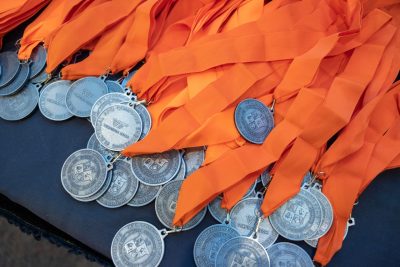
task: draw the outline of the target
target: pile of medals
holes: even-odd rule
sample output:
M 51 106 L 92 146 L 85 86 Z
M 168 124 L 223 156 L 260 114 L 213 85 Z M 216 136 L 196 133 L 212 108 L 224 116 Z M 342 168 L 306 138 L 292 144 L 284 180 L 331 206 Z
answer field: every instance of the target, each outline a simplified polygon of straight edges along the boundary
M 74 199 L 83 202 L 95 201 L 106 208 L 117 208 L 127 205 L 134 207 L 144 206 L 155 200 L 155 211 L 159 221 L 167 228 L 160 230 L 145 221 L 135 221 L 124 226 L 116 233 L 111 246 L 111 255 L 116 266 L 157 266 L 161 262 L 164 251 L 164 238 L 169 234 L 192 229 L 202 221 L 207 211 L 206 207 L 182 227 L 176 228 L 173 223 L 178 195 L 183 180 L 201 166 L 205 157 L 205 148 L 191 148 L 180 151 L 174 150 L 157 154 L 137 156 L 130 158 L 122 157 L 120 153 L 125 147 L 144 138 L 151 129 L 151 117 L 144 103 L 139 101 L 125 86 L 130 77 L 116 81 L 103 77 L 86 77 L 73 82 L 57 79 L 50 79 L 44 71 L 46 63 L 46 51 L 39 45 L 31 61 L 19 62 L 14 51 L 0 53 L 0 117 L 7 120 L 19 120 L 29 115 L 38 104 L 42 115 L 52 121 L 64 121 L 74 116 L 88 119 L 94 129 L 94 133 L 88 141 L 86 148 L 76 151 L 67 158 L 62 168 L 61 181 L 64 188 Z M 329 230 L 333 219 L 332 207 L 321 191 L 321 184 L 308 173 L 304 178 L 301 191 L 267 218 L 263 217 L 260 209 L 265 191 L 272 179 L 266 170 L 253 185 L 241 201 L 229 212 L 221 207 L 222 197 L 218 197 L 208 205 L 209 213 L 220 223 L 207 228 L 198 236 L 194 246 L 194 260 L 197 266 L 279 266 L 283 264 L 297 266 L 313 266 L 312 260 L 304 250 L 297 245 L 285 242 L 276 243 L 279 235 L 289 240 L 298 241 L 303 240 L 312 247 L 316 247 L 319 238 Z M 239 103 L 235 111 L 235 122 L 238 130 L 245 139 L 253 143 L 262 143 L 273 127 L 273 107 L 269 108 L 255 99 L 247 99 Z M 250 127 L 245 118 L 253 117 L 257 127 Z M 348 226 L 354 225 L 354 219 L 350 218 Z

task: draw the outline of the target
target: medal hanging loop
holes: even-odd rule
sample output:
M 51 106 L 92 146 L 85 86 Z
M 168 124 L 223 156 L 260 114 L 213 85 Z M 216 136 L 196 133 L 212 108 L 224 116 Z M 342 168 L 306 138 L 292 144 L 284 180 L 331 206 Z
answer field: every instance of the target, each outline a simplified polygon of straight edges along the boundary
M 174 227 L 174 228 L 170 230 L 164 229 L 160 230 L 160 232 L 163 238 L 164 238 L 170 234 L 174 233 L 178 233 L 182 231 L 183 231 L 183 227 Z

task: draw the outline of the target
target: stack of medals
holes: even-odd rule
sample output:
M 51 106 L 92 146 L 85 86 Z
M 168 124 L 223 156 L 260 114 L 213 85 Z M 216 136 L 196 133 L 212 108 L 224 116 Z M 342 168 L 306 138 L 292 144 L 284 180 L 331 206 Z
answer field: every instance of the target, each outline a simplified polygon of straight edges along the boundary
M 189 148 L 182 151 L 173 150 L 157 154 L 136 156 L 132 158 L 121 157 L 120 152 L 127 146 L 144 138 L 151 129 L 151 117 L 145 105 L 125 87 L 128 77 L 118 82 L 104 77 L 86 77 L 73 82 L 57 79 L 49 79 L 44 70 L 46 63 L 46 50 L 40 45 L 31 60 L 22 63 L 13 51 L 0 53 L 0 117 L 6 120 L 17 120 L 27 117 L 39 103 L 40 112 L 48 119 L 54 121 L 64 121 L 74 116 L 88 119 L 94 129 L 94 133 L 89 139 L 86 147 L 75 152 L 66 159 L 61 172 L 61 182 L 65 190 L 75 199 L 82 202 L 94 201 L 107 208 L 117 208 L 127 205 L 134 207 L 144 206 L 155 200 L 155 213 L 165 228 L 160 230 L 148 222 L 136 221 L 123 226 L 116 234 L 111 245 L 111 255 L 116 266 L 158 266 L 164 255 L 164 239 L 168 234 L 192 229 L 198 225 L 206 215 L 207 209 L 203 210 L 184 226 L 177 228 L 173 224 L 178 194 L 183 180 L 201 166 L 205 158 L 205 148 Z M 210 226 L 200 233 L 194 245 L 194 261 L 197 266 L 277 266 L 285 265 L 300 266 L 313 266 L 312 260 L 300 246 L 286 242 L 276 242 L 279 235 L 291 241 L 303 241 L 315 248 L 318 241 L 330 228 L 333 218 L 332 206 L 321 191 L 321 185 L 310 173 L 305 176 L 300 192 L 268 217 L 263 217 L 260 208 L 264 194 L 272 178 L 265 170 L 242 199 L 229 212 L 221 207 L 222 196 L 218 197 L 208 205 L 208 210 L 219 224 Z M 235 111 L 235 122 L 239 132 L 247 141 L 258 144 L 262 143 L 274 126 L 273 109 L 254 99 L 247 99 L 239 103 Z M 354 219 L 350 218 L 348 227 L 354 225 Z M 152 243 L 151 248 L 146 245 Z

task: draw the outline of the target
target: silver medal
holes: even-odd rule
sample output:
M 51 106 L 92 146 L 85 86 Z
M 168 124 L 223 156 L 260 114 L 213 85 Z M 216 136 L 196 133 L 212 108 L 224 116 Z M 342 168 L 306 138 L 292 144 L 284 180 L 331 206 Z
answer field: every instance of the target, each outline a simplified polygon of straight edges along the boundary
M 31 79 L 35 77 L 45 69 L 46 63 L 47 53 L 44 47 L 45 46 L 39 45 L 34 50 L 31 57 L 32 62 L 31 67 L 30 77 L 29 78 Z
M 130 206 L 135 207 L 139 207 L 144 206 L 152 202 L 157 196 L 162 187 L 160 186 L 152 186 L 146 185 L 140 182 L 139 183 L 138 189 L 135 195 L 128 204 Z
M 105 147 L 110 150 L 117 151 L 121 151 L 128 146 L 138 141 L 140 137 L 142 129 L 142 123 L 139 115 L 134 109 L 127 105 L 117 104 L 107 108 L 99 115 L 95 125 L 95 131 L 98 141 Z
M 266 170 L 260 175 L 260 179 L 263 186 L 266 187 L 268 186 L 272 179 L 272 178 L 268 171 Z
M 255 266 L 270 267 L 270 262 L 268 254 L 264 247 L 258 242 L 252 238 L 239 236 L 231 239 L 225 243 L 219 250 L 217 254 L 215 263 L 215 267 L 228 266 Z
M 171 229 L 174 229 L 173 223 L 173 219 L 175 215 L 176 206 L 178 198 L 179 191 L 183 181 L 171 181 L 163 186 L 158 195 L 155 202 L 155 208 L 156 214 L 161 223 L 165 226 Z M 193 218 L 187 223 L 183 226 L 182 230 L 188 230 L 193 228 L 197 226 L 204 218 L 206 214 L 206 209 L 203 209 Z
M 72 83 L 67 93 L 66 98 L 66 105 L 69 111 L 75 116 L 85 118 L 90 116 L 91 109 L 93 105 L 100 97 L 108 92 L 108 88 L 102 79 L 94 77 L 86 77 L 78 80 Z
M 246 198 L 237 203 L 232 209 L 230 214 L 232 227 L 236 229 L 241 235 L 246 236 L 250 236 L 255 229 L 258 220 L 261 215 L 261 209 L 262 199 L 256 198 Z M 278 234 L 271 225 L 267 217 L 260 223 L 259 229 L 257 233 L 258 241 L 262 244 L 264 248 L 267 248 L 273 244 L 278 238 Z
M 174 180 L 184 180 L 186 177 L 186 165 L 184 161 L 185 160 L 181 160 L 181 163 L 180 168 L 177 174 L 176 175 L 173 179 Z
M 125 92 L 124 88 L 117 82 L 115 81 L 110 80 L 106 80 L 105 82 L 107 86 L 109 94 L 110 93 L 120 93 L 124 94 Z
M 323 219 L 321 224 L 317 232 L 309 239 L 317 239 L 321 237 L 326 234 L 329 230 L 332 224 L 333 220 L 333 210 L 331 205 L 329 201 L 325 195 L 319 190 L 315 187 L 310 187 L 309 189 L 311 193 L 315 196 L 321 206 L 322 210 L 322 217 Z
M 178 150 L 171 150 L 166 152 L 148 155 L 143 155 L 132 157 L 132 170 L 134 174 L 142 183 L 153 186 L 165 184 L 176 176 L 180 168 L 181 163 L 182 159 Z
M 94 127 L 99 115 L 107 108 L 116 104 L 129 103 L 131 100 L 127 95 L 119 93 L 107 93 L 99 98 L 93 105 L 91 110 L 90 117 L 90 121 Z
M 107 179 L 107 175 L 109 168 L 107 168 L 107 164 L 103 157 L 96 151 L 89 149 L 81 149 L 70 155 L 66 160 L 63 165 L 61 173 L 61 181 L 64 188 L 68 193 L 76 197 L 80 198 L 92 196 L 101 190 Z
M 185 149 L 185 154 L 184 152 L 183 158 L 186 164 L 186 175 L 187 177 L 200 168 L 200 167 L 204 161 L 205 157 L 205 152 L 204 147 L 197 147 L 195 148 L 189 148 Z
M 272 245 L 267 251 L 270 258 L 271 266 L 283 266 L 304 267 L 314 267 L 312 260 L 308 254 L 300 247 L 294 244 L 286 242 L 282 242 Z
M 138 180 L 134 176 L 131 171 L 131 167 L 129 161 L 125 159 L 121 159 L 115 161 L 113 165 L 113 175 L 111 184 L 107 192 L 97 199 L 97 202 L 101 205 L 108 208 L 116 208 L 121 207 L 127 204 L 134 196 L 137 191 L 138 187 Z
M 87 197 L 83 197 L 79 198 L 72 195 L 71 196 L 75 199 L 82 202 L 89 202 L 97 200 L 99 198 L 106 193 L 110 186 L 112 181 L 113 174 L 112 170 L 110 170 L 107 175 L 107 179 L 105 183 L 101 189 L 98 192 L 91 196 Z
M 21 91 L 16 94 L 8 96 L 0 97 L 0 117 L 6 120 L 13 121 L 20 120 L 26 117 L 33 112 L 37 105 L 39 97 L 38 89 L 37 86 L 29 83 Z
M 70 113 L 65 104 L 65 98 L 68 90 L 71 84 L 70 81 L 64 80 L 60 80 L 47 84 L 41 91 L 39 101 L 39 108 L 42 114 L 47 118 L 54 121 L 61 121 L 66 120 L 74 116 Z
M 195 242 L 193 251 L 195 264 L 199 267 L 214 267 L 217 253 L 220 247 L 226 242 L 231 239 L 239 236 L 239 233 L 234 229 L 232 227 L 220 224 L 212 225 L 203 230 L 197 238 Z
M 105 158 L 112 157 L 117 155 L 118 154 L 114 151 L 109 150 L 104 147 L 99 143 L 95 134 L 92 134 L 92 135 L 88 141 L 87 146 L 88 149 L 92 149 L 98 152 Z
M 262 144 L 268 135 L 272 130 L 274 126 L 274 121 L 273 114 L 270 109 L 266 106 L 260 101 L 255 99 L 245 99 L 238 104 L 235 110 L 234 116 L 236 127 L 242 137 L 248 141 L 252 143 L 258 144 Z
M 29 63 L 21 63 L 21 67 L 20 70 L 14 79 L 9 83 L 5 86 L 0 88 L 0 96 L 8 96 L 16 93 L 21 90 L 28 81 L 29 80 L 30 68 Z
M 138 113 L 142 121 L 142 132 L 140 138 L 140 140 L 144 138 L 149 132 L 151 128 L 152 124 L 152 120 L 150 114 L 145 106 L 141 104 L 137 104 L 136 106 L 135 104 L 135 109 Z
M 151 224 L 141 221 L 135 221 L 123 226 L 116 234 L 113 239 L 111 246 L 111 257 L 116 267 L 129 267 L 133 266 L 142 267 L 158 266 L 163 258 L 164 252 L 164 242 L 163 237 L 158 229 Z
M 0 88 L 1 88 L 7 85 L 12 82 L 17 75 L 20 70 L 21 66 L 21 65 L 16 52 L 12 51 L 8 51 L 0 53 L 0 64 L 1 68 L 0 83 Z
M 221 207 L 222 198 L 221 196 L 217 196 L 213 201 L 209 203 L 208 208 L 208 209 L 210 213 L 214 219 L 221 223 L 225 222 L 225 221 L 227 218 L 228 213 L 227 210 Z
M 49 74 L 44 70 L 35 77 L 30 80 L 31 83 L 43 83 L 47 80 L 49 79 Z
M 270 222 L 277 232 L 284 237 L 290 240 L 298 241 L 308 239 L 315 235 L 319 228 L 322 222 L 322 208 L 315 196 L 307 190 L 301 189 L 299 193 L 274 212 L 270 217 Z

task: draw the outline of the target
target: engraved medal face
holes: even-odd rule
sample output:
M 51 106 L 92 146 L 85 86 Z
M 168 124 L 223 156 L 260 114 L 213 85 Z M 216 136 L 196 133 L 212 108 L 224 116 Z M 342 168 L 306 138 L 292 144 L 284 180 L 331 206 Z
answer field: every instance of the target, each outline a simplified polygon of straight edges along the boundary
M 22 64 L 21 65 L 20 70 L 13 80 L 9 83 L 3 87 L 0 88 L 0 96 L 8 96 L 16 93 L 21 90 L 28 81 L 30 72 L 30 68 L 29 63 L 24 63 Z
M 312 187 L 308 189 L 316 198 L 321 206 L 322 210 L 322 222 L 317 232 L 310 238 L 313 239 L 317 239 L 321 237 L 326 234 L 329 230 L 332 224 L 333 220 L 333 210 L 331 205 L 329 201 L 325 195 L 320 191 L 319 190 Z
M 0 64 L 1 68 L 0 83 L 0 87 L 3 87 L 9 84 L 16 76 L 20 70 L 21 66 L 17 56 L 17 53 L 12 51 L 8 51 L 0 53 Z
M 184 180 L 186 177 L 186 165 L 183 159 L 182 158 L 180 168 L 178 172 L 174 178 L 172 179 L 175 180 Z
M 230 214 L 231 218 L 231 223 L 232 227 L 236 229 L 241 235 L 245 236 L 249 236 L 254 230 L 256 226 L 257 221 L 261 214 L 261 209 L 262 199 L 256 198 L 246 198 L 237 203 L 232 209 Z M 267 248 L 273 244 L 278 238 L 278 234 L 271 225 L 267 217 L 261 222 L 258 234 L 258 242 L 262 244 L 264 248 Z
M 108 208 L 117 208 L 126 205 L 134 196 L 137 191 L 138 187 L 138 181 L 131 172 L 131 168 L 129 160 L 121 159 L 123 160 L 116 160 L 113 167 L 113 176 L 111 184 L 109 188 L 106 193 L 96 200 L 101 205 Z
M 215 261 L 217 253 L 224 243 L 231 239 L 239 236 L 239 233 L 234 229 L 232 227 L 220 224 L 212 225 L 207 228 L 200 233 L 195 242 L 193 251 L 195 264 L 199 267 L 215 266 Z
M 204 147 L 197 147 L 195 148 L 189 148 L 185 149 L 185 154 L 184 152 L 183 158 L 186 164 L 186 177 L 187 177 L 200 168 L 200 167 L 204 161 L 205 157 L 205 152 Z
M 162 187 L 163 186 L 152 186 L 146 185 L 140 182 L 139 183 L 138 189 L 133 199 L 127 204 L 130 206 L 135 207 L 139 207 L 144 206 L 150 203 L 155 199 Z
M 109 156 L 113 157 L 117 155 L 118 154 L 114 151 L 109 150 L 104 147 L 99 143 L 95 134 L 92 134 L 92 135 L 88 141 L 87 146 L 88 149 L 92 149 L 98 152 L 105 158 L 109 157 Z
M 38 45 L 34 50 L 31 57 L 32 62 L 31 67 L 30 77 L 29 78 L 31 79 L 35 77 L 45 69 L 46 63 L 47 53 L 45 49 L 42 45 Z
M 181 157 L 179 151 L 175 150 L 173 150 L 162 153 L 147 155 L 143 155 L 132 157 L 132 170 L 135 175 L 142 183 L 153 186 L 165 184 L 176 176 L 180 168 L 181 162 Z
M 274 212 L 270 217 L 270 222 L 277 232 L 284 237 L 290 240 L 298 241 L 308 239 L 316 234 L 322 222 L 322 209 L 317 199 L 309 192 L 307 190 L 301 189 L 299 193 Z
M 300 247 L 294 244 L 286 242 L 281 242 L 275 244 L 270 247 L 267 251 L 269 255 L 271 263 L 271 266 L 294 267 L 313 267 L 314 265 L 309 255 Z
M 217 220 L 219 223 L 223 223 L 227 218 L 227 210 L 221 207 L 222 198 L 221 196 L 217 196 L 213 201 L 209 203 L 208 208 L 209 211 L 213 218 Z
M 89 117 L 93 105 L 100 97 L 108 92 L 108 89 L 104 81 L 99 78 L 93 77 L 86 77 L 76 81 L 71 84 L 70 88 L 67 93 L 66 98 L 66 105 L 69 111 L 74 115 L 78 117 Z
M 105 183 L 101 189 L 98 192 L 91 196 L 87 197 L 82 197 L 78 198 L 72 195 L 71 196 L 75 199 L 82 202 L 89 202 L 97 200 L 99 198 L 106 193 L 110 186 L 112 181 L 113 173 L 111 169 L 107 174 L 107 178 Z
M 249 266 L 256 267 L 261 266 L 266 267 L 270 267 L 270 262 L 269 257 L 264 247 L 259 243 L 253 239 L 246 237 L 239 236 L 231 239 L 224 244 L 220 249 L 217 254 L 216 259 L 215 266 L 236 266 L 245 267 Z
M 32 84 L 27 84 L 21 91 L 16 94 L 8 96 L 0 97 L 0 117 L 6 120 L 14 121 L 22 119 L 26 117 L 33 112 L 37 105 L 39 97 L 39 94 L 36 86 Z
M 111 254 L 113 262 L 116 267 L 137 266 L 158 266 L 163 258 L 164 252 L 164 241 L 159 231 L 152 225 L 146 222 L 140 221 L 136 221 L 123 226 L 116 234 L 111 245 Z
M 96 151 L 88 149 L 81 149 L 70 155 L 66 160 L 63 165 L 61 173 L 61 181 L 64 188 L 68 193 L 76 197 L 88 197 L 93 195 L 100 191 L 107 179 L 107 165 L 103 157 Z
M 179 191 L 183 181 L 171 181 L 163 186 L 158 195 L 155 202 L 155 206 L 156 214 L 161 223 L 165 226 L 171 229 L 173 228 L 173 220 L 175 213 L 178 196 Z M 206 208 L 201 211 L 192 219 L 188 223 L 184 225 L 182 230 L 187 230 L 191 229 L 195 227 L 204 219 L 206 212 Z
M 149 132 L 151 128 L 152 122 L 152 120 L 150 114 L 145 106 L 141 104 L 137 104 L 139 105 L 135 105 L 135 109 L 138 113 L 142 121 L 142 132 L 140 138 L 140 140 L 144 138 Z
M 47 84 L 41 91 L 39 101 L 39 108 L 42 114 L 47 118 L 54 121 L 62 121 L 70 118 L 73 116 L 68 110 L 65 104 L 65 100 L 67 92 L 71 84 L 70 81 L 64 80 L 60 80 Z
M 117 82 L 115 81 L 110 80 L 106 80 L 105 82 L 107 86 L 109 94 L 110 93 L 120 93 L 124 94 L 125 92 L 124 88 Z
M 258 144 L 262 144 L 267 136 L 272 130 L 274 126 L 274 120 L 273 115 L 270 109 L 261 102 L 255 99 L 246 99 L 239 103 L 235 110 L 234 116 L 236 127 L 243 138 L 252 143 Z
M 107 149 L 115 151 L 121 151 L 128 146 L 138 141 L 142 130 L 142 123 L 139 115 L 135 110 L 127 105 L 117 104 L 107 108 L 99 115 L 95 125 L 95 131 L 98 141 Z
M 119 93 L 109 93 L 102 96 L 93 104 L 90 115 L 90 119 L 93 126 L 95 126 L 95 124 L 97 120 L 99 115 L 107 108 L 116 104 L 128 103 L 131 99 L 129 97 L 123 94 Z

